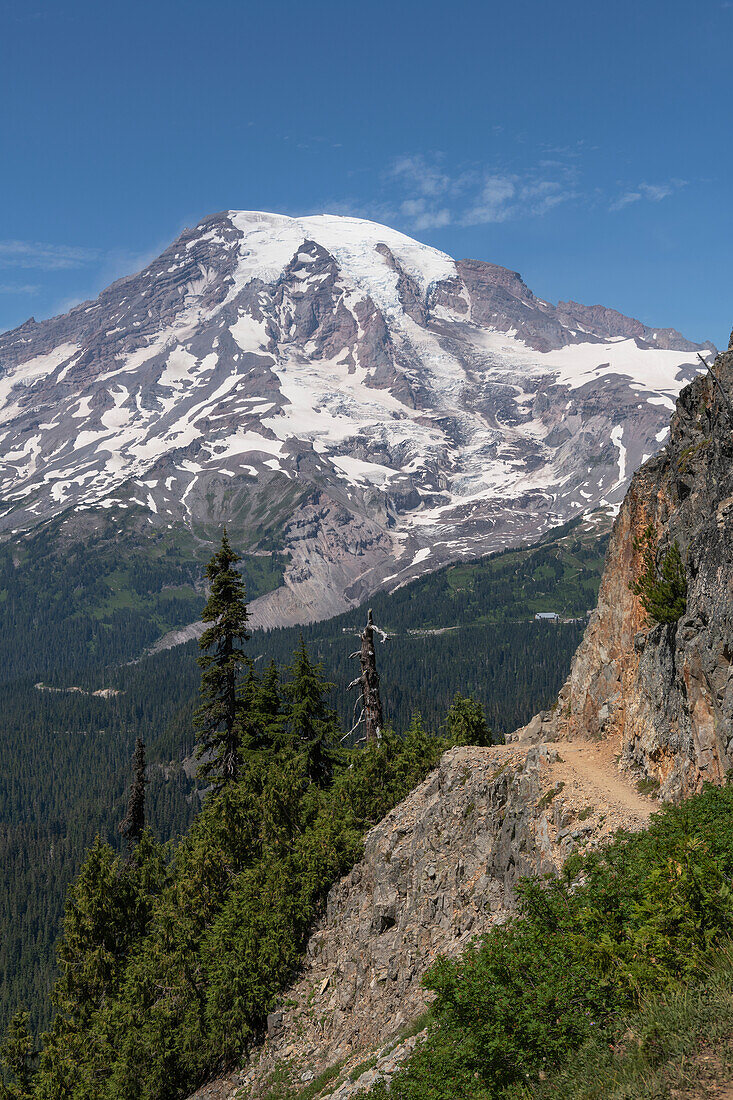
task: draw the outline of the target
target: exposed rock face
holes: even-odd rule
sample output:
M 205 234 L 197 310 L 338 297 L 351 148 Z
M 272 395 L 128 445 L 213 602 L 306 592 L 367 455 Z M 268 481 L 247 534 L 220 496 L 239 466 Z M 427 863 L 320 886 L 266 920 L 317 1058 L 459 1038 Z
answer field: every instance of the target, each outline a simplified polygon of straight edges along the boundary
M 545 303 L 530 291 L 518 274 L 493 264 L 452 258 L 381 225 L 325 215 L 299 219 L 253 212 L 226 212 L 203 220 L 146 267 L 62 316 L 0 334 L 0 536 L 7 539 L 60 516 L 71 536 L 104 513 L 110 524 L 186 528 L 195 534 L 225 522 L 243 534 L 252 553 L 278 545 L 288 560 L 283 587 L 253 607 L 253 621 L 263 626 L 324 618 L 448 562 L 536 540 L 543 531 L 581 513 L 619 505 L 633 470 L 658 449 L 679 389 L 700 370 L 694 345 L 672 330 L 656 331 L 604 307 Z
M 581 760 L 561 760 L 552 745 L 515 745 L 490 748 L 456 748 L 445 754 L 437 770 L 367 835 L 363 860 L 331 890 L 325 915 L 309 941 L 303 973 L 268 1019 L 268 1038 L 262 1051 L 234 1079 L 216 1085 L 226 1091 L 199 1094 L 232 1096 L 236 1086 L 246 1086 L 240 1095 L 255 1098 L 267 1092 L 267 1080 L 276 1066 L 289 1066 L 295 1082 L 307 1083 L 327 1068 L 343 1062 L 340 1082 L 331 1095 L 344 1100 L 378 1076 L 390 1076 L 415 1041 L 400 1038 L 400 1031 L 420 1016 L 430 998 L 420 981 L 437 955 L 458 956 L 472 938 L 506 919 L 515 902 L 514 888 L 520 876 L 555 872 L 572 848 L 597 844 L 603 835 L 621 825 L 635 827 L 649 814 L 649 804 L 634 794 L 614 799 L 603 794 L 603 777 L 588 778 Z M 369 1067 L 351 1076 L 369 1053 Z
M 425 1009 L 428 995 L 419 982 L 438 952 L 457 955 L 472 937 L 504 919 L 513 900 L 513 887 L 519 875 L 555 870 L 559 850 L 550 840 L 548 818 L 536 812 L 555 751 L 544 746 L 535 748 L 455 749 L 444 756 L 438 769 L 367 835 L 363 860 L 331 890 L 325 916 L 309 941 L 303 977 L 283 998 L 281 1007 L 268 1019 L 268 1040 L 261 1054 L 239 1076 L 248 1096 L 259 1095 L 276 1065 L 292 1064 L 296 1080 L 316 1076 L 333 1063 L 357 1061 L 395 1037 Z M 347 1096 L 357 1089 L 350 1085 L 336 1095 Z
M 728 403 L 733 392 L 733 350 L 719 357 L 714 368 L 723 393 L 710 375 L 696 380 L 682 392 L 672 419 L 670 443 L 636 473 L 613 530 L 597 607 L 575 657 L 553 721 L 544 726 L 550 736 L 611 739 L 623 766 L 637 775 L 659 781 L 662 798 L 677 798 L 698 790 L 705 780 L 720 782 L 733 765 L 733 413 Z M 675 625 L 652 625 L 628 587 L 640 571 L 640 553 L 634 542 L 651 523 L 658 536 L 661 554 L 677 539 L 686 565 L 688 584 L 686 612 Z

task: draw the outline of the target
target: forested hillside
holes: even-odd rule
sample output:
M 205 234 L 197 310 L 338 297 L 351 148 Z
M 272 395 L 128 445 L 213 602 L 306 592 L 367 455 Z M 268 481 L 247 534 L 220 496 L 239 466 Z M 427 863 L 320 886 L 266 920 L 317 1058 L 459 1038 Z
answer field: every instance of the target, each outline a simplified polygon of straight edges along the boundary
M 182 841 L 173 849 L 162 846 L 146 825 L 144 806 L 144 742 L 137 737 L 134 778 L 123 823 L 127 853 L 122 857 L 97 835 L 67 898 L 52 998 L 53 1020 L 35 1058 L 27 1011 L 15 1015 L 0 1055 L 0 1073 L 17 1099 L 73 1097 L 179 1097 L 236 1056 L 260 1033 L 269 1007 L 298 962 L 307 934 L 331 884 L 359 859 L 362 834 L 421 781 L 450 743 L 490 744 L 492 735 L 477 705 L 457 700 L 448 717 L 448 738 L 427 734 L 417 716 L 401 738 L 386 727 L 362 748 L 346 748 L 337 715 L 327 700 L 330 687 L 301 639 L 286 668 L 271 662 L 261 675 L 241 645 L 248 640 L 244 585 L 235 565 L 238 560 L 225 536 L 206 569 L 211 591 L 203 615 L 207 627 L 201 639 L 199 705 L 193 715 L 199 772 L 207 788 L 205 804 Z
M 148 745 L 148 816 L 155 835 L 164 840 L 184 833 L 199 806 L 194 762 L 185 768 L 181 761 L 191 753 L 194 737 L 192 720 L 199 684 L 195 642 L 126 664 L 155 634 L 155 622 L 138 608 L 110 606 L 114 583 L 121 584 L 110 545 L 101 557 L 112 571 L 95 575 L 47 559 L 40 544 L 29 552 L 24 570 L 13 570 L 10 550 L 6 551 L 3 646 L 11 652 L 14 638 L 23 636 L 25 649 L 10 660 L 0 687 L 0 745 L 6 765 L 0 778 L 0 842 L 4 867 L 0 883 L 0 997 L 5 1017 L 20 1002 L 30 1007 L 35 1027 L 48 1020 L 48 995 L 53 973 L 52 946 L 59 929 L 64 892 L 97 832 L 117 847 L 116 827 L 123 815 L 130 756 L 138 733 Z M 581 619 L 595 600 L 605 544 L 574 528 L 540 546 L 450 567 L 373 601 L 376 622 L 389 636 L 377 645 L 386 720 L 399 730 L 408 729 L 413 713 L 419 710 L 428 729 L 438 733 L 456 691 L 476 696 L 497 735 L 514 728 L 551 701 L 565 675 L 582 631 L 581 623 L 535 623 L 536 610 L 555 610 Z M 359 671 L 352 654 L 367 611 L 363 608 L 301 630 L 312 660 L 323 661 L 325 681 L 335 684 L 329 698 L 345 730 L 351 727 L 355 698 L 345 687 Z M 301 632 L 295 628 L 255 634 L 246 648 L 260 671 L 273 659 L 282 667 L 290 663 Z M 190 589 L 184 599 L 185 616 L 162 618 L 156 632 L 200 614 L 203 603 L 201 572 L 189 568 Z M 118 602 L 130 602 L 129 591 L 156 587 L 140 562 L 140 569 L 126 571 Z M 245 576 L 248 591 L 258 583 L 247 558 Z M 162 553 L 162 560 L 175 560 L 170 579 L 181 581 L 181 563 Z M 33 630 L 33 591 L 45 593 L 35 605 L 38 628 Z M 72 614 L 74 594 L 86 611 Z M 94 695 L 105 688 L 117 694 Z M 51 577 L 43 589 L 44 569 Z
M 101 670 L 136 658 L 165 631 L 191 622 L 201 612 L 204 562 L 217 533 L 215 529 L 192 532 L 153 530 L 135 508 L 116 524 L 99 517 L 69 536 L 60 520 L 51 522 L 41 531 L 0 546 L 0 679 L 3 683 L 25 674 L 45 679 L 61 673 L 63 685 L 71 673 L 91 667 Z M 273 550 L 273 554 L 244 556 L 242 567 L 250 600 L 278 585 L 282 574 L 282 560 Z

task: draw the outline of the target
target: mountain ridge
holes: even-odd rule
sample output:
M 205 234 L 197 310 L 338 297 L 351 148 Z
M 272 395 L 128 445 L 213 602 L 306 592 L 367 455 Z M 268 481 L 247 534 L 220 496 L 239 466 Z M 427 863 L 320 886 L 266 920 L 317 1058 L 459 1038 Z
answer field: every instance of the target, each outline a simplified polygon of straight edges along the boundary
M 374 591 L 398 585 L 449 562 L 532 541 L 546 529 L 594 509 L 615 510 L 634 469 L 660 446 L 676 394 L 701 368 L 694 353 L 715 348 L 689 342 L 673 329 L 657 330 L 603 307 L 547 303 L 533 294 L 517 273 L 483 261 L 458 260 L 378 224 L 329 214 L 297 219 L 254 211 L 212 215 L 180 237 L 140 272 L 116 281 L 95 299 L 49 321 L 29 322 L 0 337 L 0 537 L 14 538 L 56 517 L 72 529 L 83 512 L 102 513 L 123 529 L 135 511 L 152 526 L 209 530 L 227 522 L 246 528 L 249 552 L 276 545 L 288 559 L 282 586 L 257 600 L 253 612 L 258 625 L 313 621 L 352 607 Z

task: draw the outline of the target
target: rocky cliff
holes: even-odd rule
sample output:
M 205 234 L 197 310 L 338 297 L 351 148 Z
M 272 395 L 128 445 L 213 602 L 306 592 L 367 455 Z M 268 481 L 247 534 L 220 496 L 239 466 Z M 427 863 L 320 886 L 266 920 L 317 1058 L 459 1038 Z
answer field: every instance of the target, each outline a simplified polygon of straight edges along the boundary
M 198 1091 L 197 1100 L 265 1097 L 276 1075 L 302 1089 L 332 1071 L 327 1091 L 333 1100 L 346 1100 L 379 1076 L 388 1078 L 412 1048 L 429 996 L 420 981 L 437 955 L 459 955 L 470 939 L 506 919 L 513 907 L 516 879 L 529 874 L 555 872 L 573 848 L 594 846 L 618 827 L 637 828 L 645 822 L 654 803 L 624 785 L 596 753 L 563 746 L 561 756 L 553 745 L 520 745 L 454 749 L 445 754 L 437 770 L 367 835 L 363 860 L 330 892 L 326 913 L 310 939 L 302 972 L 268 1019 L 268 1035 L 263 1047 L 241 1070 Z
M 542 724 L 538 737 L 601 739 L 612 745 L 622 767 L 635 778 L 658 783 L 662 798 L 677 798 L 698 790 L 706 780 L 719 782 L 733 765 L 733 538 L 733 348 L 718 357 L 712 374 L 699 378 L 680 393 L 667 446 L 640 469 L 634 477 L 613 530 L 597 607 L 573 662 L 571 674 L 562 691 L 556 712 Z M 639 538 L 650 524 L 656 535 L 660 556 L 677 540 L 686 566 L 688 587 L 686 612 L 675 624 L 652 624 L 628 586 L 640 572 Z

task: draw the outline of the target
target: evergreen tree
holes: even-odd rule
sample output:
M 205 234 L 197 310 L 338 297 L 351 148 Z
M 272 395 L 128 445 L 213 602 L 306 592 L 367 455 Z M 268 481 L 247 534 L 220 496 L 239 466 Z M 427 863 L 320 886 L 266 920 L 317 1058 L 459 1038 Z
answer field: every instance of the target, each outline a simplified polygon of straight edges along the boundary
M 208 564 L 206 572 L 210 585 L 210 594 L 202 616 L 204 622 L 212 624 L 202 634 L 199 644 L 202 654 L 198 659 L 202 672 L 200 693 L 201 703 L 196 713 L 197 739 L 197 757 L 203 761 L 199 771 L 202 776 L 212 778 L 218 786 L 237 779 L 240 767 L 240 748 L 241 738 L 239 686 L 243 670 L 249 662 L 240 645 L 250 638 L 246 628 L 248 617 L 243 579 L 234 566 L 241 559 L 233 552 L 225 530 L 220 547 Z
M 677 622 L 686 610 L 687 598 L 687 583 L 685 570 L 677 540 L 674 541 L 662 558 L 661 563 L 657 562 L 658 550 L 653 527 L 649 525 L 640 539 L 635 540 L 634 549 L 641 554 L 641 570 L 637 578 L 629 584 L 630 591 L 637 595 L 649 618 L 655 622 L 669 625 Z
M 132 850 L 139 841 L 145 828 L 145 745 L 143 739 L 138 736 L 133 757 L 133 779 L 131 784 L 126 815 L 120 826 L 120 831 L 126 838 L 128 847 Z
M 274 749 L 282 744 L 283 709 L 280 688 L 279 670 L 272 660 L 261 679 L 251 665 L 241 692 L 239 720 L 243 757 L 253 753 L 263 753 L 269 758 Z
M 33 1043 L 29 1028 L 29 1013 L 19 1012 L 13 1016 L 0 1049 L 0 1100 L 31 1100 L 34 1075 L 34 1062 Z
M 341 754 L 339 740 L 340 726 L 337 714 L 326 702 L 326 696 L 334 686 L 323 679 L 322 664 L 312 664 L 301 634 L 299 645 L 295 652 L 293 665 L 289 668 L 290 680 L 284 686 L 284 693 L 288 701 L 286 736 L 288 747 L 302 755 L 306 777 L 310 782 L 319 786 L 326 786 L 332 778 L 335 765 Z
M 133 891 L 130 880 L 123 872 L 123 865 L 110 846 L 97 837 L 67 897 L 62 937 L 57 954 L 59 975 L 54 988 L 53 998 L 57 1011 L 80 1025 L 105 1001 L 116 986 L 126 946 L 137 930 L 130 927 L 130 914 Z
M 258 686 L 258 690 L 253 701 L 253 708 L 258 731 L 258 748 L 271 749 L 282 740 L 283 710 L 279 669 L 272 659 Z
M 471 697 L 465 697 L 457 692 L 454 697 L 452 704 L 446 716 L 445 727 L 448 739 L 457 745 L 489 746 L 494 743 L 492 732 L 487 723 L 482 706 L 478 701 Z

